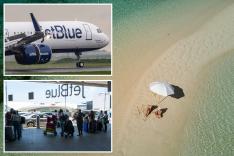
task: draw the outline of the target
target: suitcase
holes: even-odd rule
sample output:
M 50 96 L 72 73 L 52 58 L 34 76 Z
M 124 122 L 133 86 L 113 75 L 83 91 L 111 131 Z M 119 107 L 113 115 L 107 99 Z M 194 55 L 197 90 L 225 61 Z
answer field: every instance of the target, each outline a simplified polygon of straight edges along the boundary
M 94 121 L 90 123 L 89 132 L 91 133 L 95 133 L 97 129 L 97 123 L 98 122 Z
M 14 133 L 14 129 L 13 126 L 5 126 L 5 139 L 9 141 L 14 141 L 15 139 Z
M 20 124 L 25 124 L 25 117 L 22 117 L 21 115 L 21 120 Z
M 83 128 L 84 132 L 88 133 L 88 122 L 84 122 L 83 124 Z
M 95 120 L 93 124 L 95 124 L 93 126 L 94 130 L 94 134 L 97 130 L 97 121 Z
M 103 128 L 102 122 L 97 122 L 97 129 L 98 131 L 102 131 L 102 126 Z

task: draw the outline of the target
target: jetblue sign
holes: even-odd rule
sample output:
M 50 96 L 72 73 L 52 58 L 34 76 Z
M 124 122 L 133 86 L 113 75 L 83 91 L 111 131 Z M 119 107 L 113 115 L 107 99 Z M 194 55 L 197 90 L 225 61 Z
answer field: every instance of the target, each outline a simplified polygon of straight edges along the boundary
M 62 38 L 70 39 L 81 38 L 82 36 L 82 30 L 79 28 L 67 28 L 63 25 L 52 25 L 54 26 L 50 26 L 50 28 L 45 29 L 45 35 L 52 35 L 53 37 L 53 39 L 64 39 Z
M 61 84 L 63 85 L 58 85 L 58 87 L 53 89 L 49 89 L 45 91 L 45 94 L 46 98 L 55 98 L 60 97 L 73 96 L 77 96 L 81 95 L 83 99 L 84 97 L 85 99 L 84 91 L 84 87 L 82 84 L 81 86 L 69 84 Z

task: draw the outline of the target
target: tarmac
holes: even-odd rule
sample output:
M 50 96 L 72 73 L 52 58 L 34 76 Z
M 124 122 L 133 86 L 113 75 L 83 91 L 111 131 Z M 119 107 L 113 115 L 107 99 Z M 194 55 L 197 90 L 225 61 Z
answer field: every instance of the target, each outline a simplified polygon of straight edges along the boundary
M 44 69 L 46 68 L 30 69 L 7 69 L 5 74 L 8 75 L 19 74 L 21 74 L 34 73 L 32 74 L 41 73 L 39 74 L 43 73 L 48 74 L 65 73 L 63 74 L 70 73 L 75 73 L 84 72 L 88 71 L 86 72 L 99 71 L 111 71 L 111 67 L 107 66 L 109 67 L 92 67 L 76 68 L 48 68 Z
M 16 140 L 12 142 L 5 142 L 5 152 L 14 152 L 23 151 L 28 152 L 26 151 L 45 152 L 60 152 L 64 151 L 69 152 L 69 151 L 74 152 L 96 152 L 94 151 L 103 152 L 111 152 L 111 124 L 108 124 L 108 127 L 107 132 L 99 131 L 95 133 L 89 133 L 83 132 L 83 136 L 77 136 L 77 127 L 73 127 L 75 128 L 75 132 L 73 137 L 62 137 L 58 134 L 61 132 L 61 128 L 57 128 L 58 135 L 56 137 L 52 134 L 43 135 L 43 128 L 40 129 L 36 128 L 24 128 L 22 131 L 22 137 L 20 140 Z

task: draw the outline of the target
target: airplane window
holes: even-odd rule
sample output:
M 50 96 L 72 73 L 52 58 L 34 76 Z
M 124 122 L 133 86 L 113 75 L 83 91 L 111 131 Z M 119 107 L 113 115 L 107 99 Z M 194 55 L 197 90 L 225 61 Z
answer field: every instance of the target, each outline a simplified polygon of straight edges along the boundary
M 102 33 L 101 29 L 99 27 L 97 30 L 98 33 Z

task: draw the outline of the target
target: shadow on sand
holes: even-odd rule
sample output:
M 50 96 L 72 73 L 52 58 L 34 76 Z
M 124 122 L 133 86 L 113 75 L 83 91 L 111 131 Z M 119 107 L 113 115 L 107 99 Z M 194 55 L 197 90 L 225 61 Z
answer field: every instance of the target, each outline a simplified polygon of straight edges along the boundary
M 164 113 L 169 109 L 167 108 L 163 108 L 162 107 L 161 112 L 162 110 L 161 117 L 163 117 Z
M 178 99 L 184 97 L 185 95 L 183 91 L 183 89 L 178 86 L 172 85 L 174 89 L 174 94 L 173 95 L 169 95 L 172 97 Z

